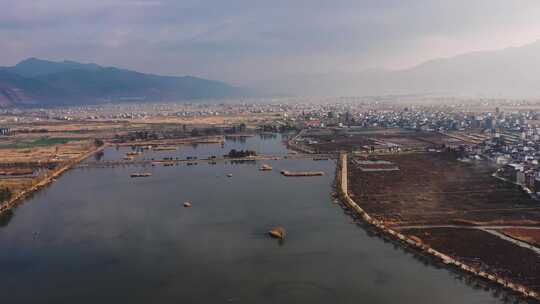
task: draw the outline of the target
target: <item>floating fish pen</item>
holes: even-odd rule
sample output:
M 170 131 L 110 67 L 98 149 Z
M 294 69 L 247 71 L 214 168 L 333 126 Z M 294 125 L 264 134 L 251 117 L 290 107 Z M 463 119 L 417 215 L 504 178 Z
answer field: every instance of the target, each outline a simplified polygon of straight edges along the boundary
M 176 151 L 177 149 L 177 147 L 175 146 L 159 146 L 152 149 L 155 151 Z
M 198 162 L 187 162 L 186 164 L 189 166 L 194 165 L 198 165 Z
M 361 171 L 366 172 L 375 172 L 394 171 L 398 171 L 400 170 L 398 166 L 392 162 L 380 160 L 376 160 L 360 161 L 355 159 L 353 162 Z
M 130 177 L 134 178 L 139 177 L 148 177 L 152 176 L 152 173 L 146 172 L 142 172 L 144 173 L 134 173 L 130 174 Z
M 314 161 L 324 161 L 330 159 L 328 158 L 313 158 Z
M 324 172 L 320 171 L 309 171 L 297 172 L 293 172 L 285 170 L 282 170 L 281 173 L 282 175 L 290 177 L 294 177 L 313 176 L 323 176 L 324 174 Z
M 121 159 L 128 161 L 130 161 L 134 160 L 134 157 L 133 156 L 125 156 Z
M 266 164 L 264 164 L 258 169 L 261 171 L 271 171 L 273 169 L 270 165 Z

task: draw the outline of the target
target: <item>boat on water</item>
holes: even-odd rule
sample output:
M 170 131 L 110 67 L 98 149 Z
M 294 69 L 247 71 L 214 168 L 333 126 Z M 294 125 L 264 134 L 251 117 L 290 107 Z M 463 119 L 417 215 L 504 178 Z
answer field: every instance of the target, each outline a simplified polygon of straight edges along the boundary
M 230 173 L 226 175 L 228 176 L 226 177 L 232 177 L 233 176 L 232 173 Z
M 189 201 L 187 201 L 183 203 L 183 206 L 187 208 L 188 208 L 192 207 L 192 203 Z
M 266 164 L 264 164 L 258 169 L 261 171 L 271 171 L 273 169 L 270 165 Z
M 285 228 L 281 227 L 277 227 L 268 231 L 269 235 L 272 237 L 277 238 L 282 240 L 284 239 L 286 235 L 286 231 Z
M 134 178 L 137 177 L 148 177 L 152 176 L 152 173 L 147 172 L 144 172 L 140 173 L 132 173 L 131 172 L 130 177 Z

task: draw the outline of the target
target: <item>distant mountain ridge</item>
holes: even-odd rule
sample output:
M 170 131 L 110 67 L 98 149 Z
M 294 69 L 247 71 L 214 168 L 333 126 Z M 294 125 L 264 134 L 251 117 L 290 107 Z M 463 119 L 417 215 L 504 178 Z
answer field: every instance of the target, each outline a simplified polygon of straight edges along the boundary
M 527 45 L 496 50 L 472 52 L 448 58 L 441 58 L 427 61 L 411 68 L 396 70 L 373 69 L 357 72 L 336 72 L 306 75 L 295 75 L 266 81 L 256 84 L 251 84 L 261 89 L 273 89 L 285 94 L 331 96 L 401 95 L 416 94 L 434 94 L 458 96 L 472 96 L 527 98 L 540 98 L 540 40 Z M 273 88 L 268 87 L 269 83 L 274 84 Z
M 413 95 L 440 95 L 480 97 L 540 98 L 540 40 L 527 45 L 496 50 L 467 53 L 453 57 L 431 60 L 407 69 L 396 70 L 373 69 L 351 73 L 334 72 L 318 74 L 296 75 L 284 75 L 250 84 L 259 92 L 266 92 L 266 95 L 338 96 Z M 0 67 L 0 106 L 67 104 L 71 105 L 129 100 L 146 101 L 171 101 L 191 99 L 233 97 L 257 95 L 254 91 L 236 88 L 225 83 L 188 76 L 176 77 L 155 75 L 111 67 L 67 61 L 55 62 L 34 58 L 30 58 L 10 67 Z
M 223 82 L 210 80 L 189 76 L 161 76 L 111 67 L 105 67 L 92 63 L 86 64 L 73 61 L 65 61 L 57 62 L 33 58 L 28 58 L 11 67 L 0 67 L 0 106 L 35 105 L 77 105 L 81 104 L 135 100 L 140 101 L 173 101 L 191 99 L 236 97 L 246 93 L 239 88 L 234 87 Z
M 22 61 L 12 67 L 7 68 L 12 72 L 20 75 L 24 77 L 33 77 L 63 72 L 71 70 L 76 70 L 93 71 L 101 69 L 102 67 L 96 64 L 85 64 L 67 60 L 59 62 L 48 61 L 32 57 Z

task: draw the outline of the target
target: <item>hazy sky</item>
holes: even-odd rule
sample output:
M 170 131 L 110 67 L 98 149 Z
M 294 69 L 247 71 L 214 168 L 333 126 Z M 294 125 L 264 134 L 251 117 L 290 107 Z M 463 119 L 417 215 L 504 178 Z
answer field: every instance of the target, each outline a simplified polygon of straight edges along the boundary
M 376 67 L 395 69 L 411 66 L 429 59 L 479 50 L 494 49 L 525 44 L 540 39 L 540 0 L 459 0 L 437 1 L 417 0 L 373 1 L 351 0 L 304 1 L 286 0 L 259 1 L 255 0 L 219 0 L 211 1 L 175 0 L 0 0 L 0 65 L 11 65 L 26 57 L 37 57 L 56 60 L 67 59 L 117 66 L 148 72 L 179 75 L 187 74 L 229 81 L 234 84 L 244 85 L 282 75 L 322 73 L 341 71 L 351 72 Z

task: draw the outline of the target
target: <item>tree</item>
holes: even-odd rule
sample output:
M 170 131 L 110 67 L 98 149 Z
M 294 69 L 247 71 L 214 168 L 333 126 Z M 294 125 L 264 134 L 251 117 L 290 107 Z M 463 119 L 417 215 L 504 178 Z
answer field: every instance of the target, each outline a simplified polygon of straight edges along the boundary
M 198 129 L 197 128 L 193 128 L 191 132 L 191 136 L 194 137 L 200 136 L 200 133 Z
M 0 202 L 6 201 L 12 198 L 12 193 L 10 189 L 8 188 L 0 188 Z
M 100 139 L 97 138 L 94 140 L 94 144 L 96 147 L 100 147 L 104 145 L 104 141 Z
M 232 158 L 241 158 L 251 156 L 256 156 L 256 151 L 248 150 L 240 150 L 232 149 L 227 155 L 227 157 Z

